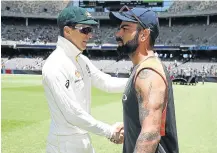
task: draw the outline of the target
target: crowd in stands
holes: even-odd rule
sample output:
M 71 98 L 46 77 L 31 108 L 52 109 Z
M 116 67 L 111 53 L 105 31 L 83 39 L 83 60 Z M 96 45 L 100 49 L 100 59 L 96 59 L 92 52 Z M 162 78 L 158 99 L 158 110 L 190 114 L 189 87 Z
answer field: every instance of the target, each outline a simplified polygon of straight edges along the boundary
M 2 54 L 1 61 L 1 68 L 4 69 L 21 70 L 42 70 L 42 68 L 45 62 L 47 57 L 49 56 L 51 52 L 42 52 L 44 53 L 38 52 L 33 53 L 35 54 L 30 53 L 24 54 L 20 54 L 6 55 Z
M 39 57 L 31 58 L 28 57 L 28 58 L 21 55 L 18 57 L 10 59 L 6 58 L 2 58 L 2 69 L 6 69 L 19 70 L 41 70 L 43 65 L 45 61 L 44 62 L 43 58 Z
M 217 9 L 217 2 L 215 1 L 175 1 L 170 7 L 168 10 L 168 12 L 175 13 L 179 13 L 183 12 L 181 13 L 192 12 L 190 13 L 194 12 L 209 11 L 215 10 L 213 11 L 216 11 Z
M 41 17 L 44 16 L 57 16 L 57 15 L 62 9 L 66 7 L 69 1 L 68 0 L 60 1 L 45 1 L 40 0 L 36 1 L 1 1 L 1 10 L 2 14 L 13 15 L 33 15 Z
M 59 31 L 59 30 L 54 21 L 53 22 L 55 23 L 51 24 L 50 25 L 49 21 L 43 21 L 45 20 L 40 21 L 36 20 L 32 20 L 30 24 L 27 27 L 25 24 L 24 20 L 20 20 L 12 21 L 14 20 L 3 19 L 1 23 L 2 27 L 1 26 L 2 36 L 1 34 L 2 40 L 23 41 L 24 41 L 28 40 L 34 43 L 35 42 L 38 40 L 38 41 L 43 42 L 56 42 Z
M 207 45 L 215 45 L 217 41 L 217 23 L 213 23 L 209 25 L 202 24 L 198 24 L 182 25 L 178 25 L 171 27 L 166 26 L 162 26 L 160 30 L 160 34 L 156 42 L 158 44 L 172 45 L 172 44 L 176 45 L 180 44 L 184 44 Z
M 177 25 L 170 27 L 164 25 L 160 27 L 160 34 L 157 40 L 156 39 L 156 44 L 173 45 L 182 45 L 180 44 L 187 45 L 215 45 L 217 41 L 217 23 L 214 22 L 209 25 L 202 24 L 198 23 L 187 25 Z M 25 26 L 22 22 L 16 22 L 16 24 L 11 21 L 6 21 L 2 20 L 2 39 L 5 40 L 20 41 L 20 40 L 24 41 L 27 37 L 31 42 L 35 42 L 38 40 L 42 42 L 56 42 L 58 34 L 59 34 L 59 30 L 56 24 L 46 23 L 45 21 L 38 23 L 38 22 L 30 24 L 29 26 Z M 117 30 L 117 27 L 113 27 L 108 25 L 102 25 L 101 28 L 95 28 L 93 34 L 93 38 L 89 42 L 92 43 L 99 39 L 103 43 L 111 43 L 116 44 L 115 35 L 114 35 Z
M 73 3 L 73 1 L 66 0 L 60 1 L 44 1 L 40 0 L 38 1 L 2 1 L 1 4 L 1 10 L 2 14 L 15 15 L 34 15 L 39 17 L 44 16 L 57 16 L 60 11 L 66 6 L 69 4 L 67 3 Z M 174 1 L 167 11 L 167 12 L 171 13 L 192 12 L 211 11 L 216 11 L 217 9 L 217 2 L 215 1 Z
M 187 76 L 195 75 L 200 76 L 204 74 L 207 76 L 216 76 L 217 78 L 217 63 L 205 60 L 192 60 L 186 63 L 184 63 L 183 59 L 179 61 L 177 60 L 164 59 L 160 57 L 170 73 L 170 75 L 175 77 L 180 75 Z M 45 62 L 46 58 L 50 53 L 48 52 L 43 55 L 42 54 L 38 56 L 29 54 L 30 55 L 22 55 L 9 57 L 3 56 L 1 60 L 2 69 L 26 70 L 41 70 Z M 98 68 L 102 71 L 106 72 L 107 73 L 126 73 L 130 74 L 132 70 L 133 66 L 131 61 L 125 59 L 118 62 L 108 57 L 104 57 L 104 58 L 97 59 L 95 58 L 91 58 L 92 63 Z
M 1 7 L 2 18 L 1 23 L 1 37 L 2 41 L 8 40 L 17 41 L 23 41 L 31 43 L 41 43 L 56 42 L 59 30 L 56 24 L 56 20 L 34 19 L 29 19 L 27 27 L 25 18 L 4 18 L 4 16 L 31 15 L 37 16 L 41 18 L 49 16 L 56 17 L 60 11 L 68 4 L 69 0 L 59 1 L 39 1 L 1 1 Z M 174 24 L 170 27 L 166 24 L 160 24 L 160 34 L 155 44 L 172 45 L 216 45 L 217 41 L 217 19 L 210 21 L 210 25 L 207 25 L 206 22 L 182 23 Z M 205 73 L 206 75 L 217 76 L 217 66 L 216 62 L 189 61 L 185 64 L 181 64 L 182 61 L 168 60 L 163 59 L 171 75 L 188 75 L 194 73 L 199 75 Z M 2 57 L 1 64 L 3 69 L 35 70 L 41 70 L 47 55 L 33 56 L 35 55 L 18 55 L 20 56 Z M 217 1 L 174 1 L 173 3 L 167 11 L 167 13 L 177 14 L 181 13 L 213 11 L 217 11 Z M 111 73 L 115 72 L 118 73 L 130 73 L 132 69 L 132 63 L 127 60 L 117 61 L 105 58 L 101 58 L 99 59 L 92 59 L 92 61 L 97 67 L 103 71 Z M 90 40 L 90 43 L 116 43 L 114 34 L 117 30 L 118 27 L 103 23 L 100 28 L 96 27 L 94 29 L 93 39 Z
M 215 45 L 217 41 L 217 22 L 216 20 L 207 26 L 205 20 L 203 23 L 179 24 L 173 25 L 170 28 L 167 24 L 160 25 L 160 34 L 156 42 L 157 44 L 172 45 L 181 45 L 179 44 L 188 45 L 196 44 L 205 45 Z M 24 19 L 22 20 L 7 18 L 6 19 L 2 18 L 1 25 L 2 36 L 2 40 L 22 41 L 27 40 L 31 42 L 41 42 L 45 43 L 50 42 L 56 42 L 59 31 L 56 24 L 56 20 L 39 20 L 41 19 L 33 20 L 34 19 L 29 20 L 28 26 L 26 26 L 26 22 Z M 43 18 L 46 14 L 55 16 L 70 2 L 66 0 L 64 1 L 2 1 L 1 6 L 2 4 L 1 10 L 2 14 L 16 14 L 30 14 L 37 15 Z M 174 13 L 185 12 L 213 10 L 217 10 L 217 1 L 174 1 L 168 10 L 168 12 Z M 116 43 L 114 34 L 118 28 L 109 24 L 104 24 L 99 28 L 95 28 L 94 31 L 95 34 L 93 38 L 90 43 L 96 42 L 101 43 Z

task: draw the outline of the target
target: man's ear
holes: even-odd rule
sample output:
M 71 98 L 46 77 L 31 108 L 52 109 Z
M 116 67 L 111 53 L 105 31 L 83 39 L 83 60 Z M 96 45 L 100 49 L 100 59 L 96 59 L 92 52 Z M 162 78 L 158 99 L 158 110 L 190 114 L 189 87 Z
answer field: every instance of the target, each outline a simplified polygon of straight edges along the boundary
M 146 39 L 147 41 L 147 37 L 148 38 L 150 34 L 150 30 L 149 29 L 145 29 L 141 31 L 141 40 L 143 43 Z
M 71 28 L 67 26 L 64 26 L 63 31 L 65 36 L 66 35 L 70 35 L 71 33 Z

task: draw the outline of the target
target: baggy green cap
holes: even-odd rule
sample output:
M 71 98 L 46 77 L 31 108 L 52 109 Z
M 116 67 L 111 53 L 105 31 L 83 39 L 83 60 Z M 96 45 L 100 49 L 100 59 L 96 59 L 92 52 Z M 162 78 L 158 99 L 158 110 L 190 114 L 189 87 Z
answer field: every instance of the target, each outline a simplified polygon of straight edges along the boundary
M 60 13 L 57 19 L 57 23 L 59 27 L 63 27 L 67 25 L 76 24 L 82 24 L 91 25 L 95 25 L 99 24 L 95 21 L 94 20 L 91 15 L 86 9 L 75 6 L 69 5 L 69 6 L 63 9 Z

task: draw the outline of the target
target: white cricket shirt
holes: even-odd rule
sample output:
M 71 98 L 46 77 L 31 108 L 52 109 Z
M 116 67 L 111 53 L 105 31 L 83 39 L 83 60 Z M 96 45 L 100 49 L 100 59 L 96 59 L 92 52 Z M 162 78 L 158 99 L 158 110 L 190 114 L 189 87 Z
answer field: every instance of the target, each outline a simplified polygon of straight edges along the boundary
M 106 136 L 108 139 L 111 135 L 111 126 L 95 119 L 90 115 L 91 103 L 91 85 L 108 92 L 123 92 L 128 79 L 124 78 L 115 78 L 98 70 L 90 61 L 87 57 L 81 54 L 80 50 L 74 45 L 66 39 L 60 36 L 59 35 L 56 49 L 52 53 L 48 58 L 45 63 L 42 70 L 42 80 L 44 88 L 50 111 L 51 118 L 50 133 L 57 135 L 69 135 L 77 133 L 84 133 L 91 132 L 99 135 Z

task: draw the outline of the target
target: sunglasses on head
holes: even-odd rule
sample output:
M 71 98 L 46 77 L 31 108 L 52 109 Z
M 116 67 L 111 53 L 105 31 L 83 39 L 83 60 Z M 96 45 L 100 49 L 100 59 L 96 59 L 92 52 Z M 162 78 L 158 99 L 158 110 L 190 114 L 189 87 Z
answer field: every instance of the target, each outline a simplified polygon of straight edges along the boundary
M 127 9 L 127 11 L 129 11 L 132 15 L 132 17 L 130 16 L 131 19 L 133 16 L 134 20 L 135 18 L 137 22 L 139 22 L 140 25 L 145 29 L 148 27 L 146 26 L 145 26 L 139 18 L 135 15 L 131 9 L 129 9 L 129 7 L 125 5 L 119 10 L 119 13 L 122 13 L 122 15 L 127 16 L 125 17 L 129 18 L 129 16 L 123 13 L 125 9 Z
M 91 27 L 79 27 L 75 26 L 74 28 L 79 30 L 80 33 L 87 35 L 93 31 L 93 28 Z

